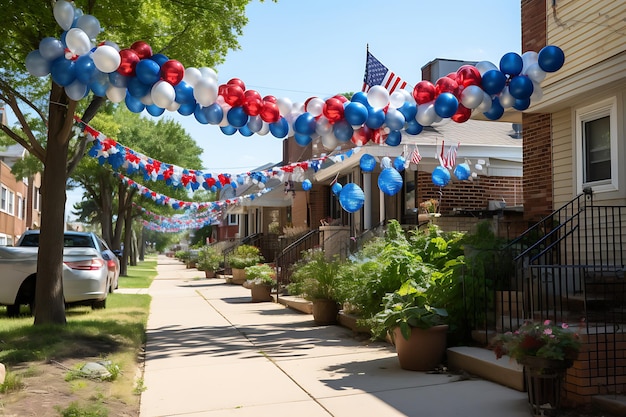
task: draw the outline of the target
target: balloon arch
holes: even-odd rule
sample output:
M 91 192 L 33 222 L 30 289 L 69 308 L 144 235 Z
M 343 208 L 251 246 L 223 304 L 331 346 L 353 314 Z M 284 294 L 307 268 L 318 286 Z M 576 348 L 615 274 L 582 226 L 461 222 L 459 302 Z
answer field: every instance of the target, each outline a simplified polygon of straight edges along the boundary
M 540 84 L 548 73 L 558 71 L 564 63 L 564 53 L 558 46 L 548 45 L 538 52 L 529 51 L 520 55 L 511 51 L 502 57 L 498 66 L 488 61 L 463 66 L 433 83 L 424 80 L 417 83 L 412 91 L 400 90 L 390 94 L 383 86 L 374 86 L 366 93 L 357 91 L 349 101 L 343 94 L 327 98 L 310 97 L 302 104 L 293 102 L 288 97 L 263 96 L 257 91 L 247 88 L 242 80 L 235 78 L 219 85 L 217 73 L 209 67 L 185 67 L 178 61 L 160 53 L 153 54 L 151 46 L 140 40 L 124 50 L 111 41 L 95 41 L 102 31 L 97 17 L 85 14 L 68 1 L 58 0 L 53 9 L 54 17 L 63 31 L 60 38 L 46 37 L 26 58 L 26 68 L 31 75 L 41 77 L 50 75 L 53 81 L 64 88 L 69 98 L 78 101 L 92 93 L 116 103 L 123 103 L 131 112 L 140 113 L 146 111 L 153 116 L 160 116 L 166 111 L 194 117 L 201 124 L 218 125 L 225 136 L 239 133 L 244 136 L 271 134 L 278 139 L 293 136 L 300 146 L 306 146 L 316 137 L 320 137 L 325 148 L 334 149 L 339 143 L 351 141 L 359 147 L 370 143 L 400 146 L 402 134 L 418 135 L 424 127 L 445 119 L 460 123 L 467 121 L 473 113 L 482 113 L 488 120 L 499 120 L 507 107 L 522 111 L 543 97 Z M 351 212 L 360 209 L 361 190 L 351 186 L 348 199 L 339 197 L 343 208 Z M 390 194 L 397 188 L 397 168 L 383 168 L 383 192 Z M 450 177 L 449 169 L 444 167 L 433 172 L 433 183 L 444 187 Z

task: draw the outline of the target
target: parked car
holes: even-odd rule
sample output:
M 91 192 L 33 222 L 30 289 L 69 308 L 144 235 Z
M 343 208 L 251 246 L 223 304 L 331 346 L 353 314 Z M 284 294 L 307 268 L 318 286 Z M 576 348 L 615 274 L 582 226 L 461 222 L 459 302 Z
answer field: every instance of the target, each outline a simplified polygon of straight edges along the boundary
M 89 305 L 94 309 L 105 308 L 107 296 L 117 285 L 117 279 L 119 275 L 119 262 L 114 254 L 98 236 L 92 233 L 72 232 L 65 232 L 64 237 L 63 270 L 63 292 L 66 305 Z M 0 247 L 0 305 L 6 305 L 8 316 L 14 316 L 19 313 L 21 305 L 29 305 L 32 312 L 34 308 L 39 236 L 39 231 L 27 231 L 17 243 L 17 247 Z

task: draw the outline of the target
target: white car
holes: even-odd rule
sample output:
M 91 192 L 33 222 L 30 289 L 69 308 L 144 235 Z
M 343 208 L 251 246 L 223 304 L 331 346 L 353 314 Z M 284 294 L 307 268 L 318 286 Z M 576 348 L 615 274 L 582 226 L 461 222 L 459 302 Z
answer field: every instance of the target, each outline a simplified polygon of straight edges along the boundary
M 86 242 L 73 246 L 66 238 L 63 261 L 63 291 L 65 303 L 69 305 L 81 304 L 90 306 L 95 309 L 106 307 L 106 300 L 108 293 L 112 291 L 116 284 L 112 279 L 107 263 L 100 251 Z M 7 305 L 7 315 L 12 316 L 19 314 L 20 305 L 29 305 L 33 311 L 35 299 L 35 289 L 36 283 L 38 246 L 22 246 L 20 247 L 0 247 L 0 305 Z M 74 236 L 73 243 L 81 243 L 79 237 Z

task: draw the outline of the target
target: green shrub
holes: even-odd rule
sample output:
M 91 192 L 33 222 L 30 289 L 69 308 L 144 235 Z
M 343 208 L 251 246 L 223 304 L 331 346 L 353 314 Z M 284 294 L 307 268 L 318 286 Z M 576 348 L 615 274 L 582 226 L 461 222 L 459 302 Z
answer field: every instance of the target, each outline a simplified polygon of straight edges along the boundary
M 293 267 L 293 271 L 291 277 L 292 282 L 289 286 L 290 293 L 304 296 L 307 300 L 326 299 L 340 301 L 339 296 L 339 285 L 340 281 L 339 272 L 341 262 L 336 258 L 329 260 L 321 249 L 317 248 L 303 252 L 303 256 Z
M 203 271 L 215 271 L 219 269 L 221 261 L 224 259 L 222 253 L 212 246 L 202 246 L 198 251 L 198 258 L 197 269 Z
M 269 285 L 271 286 L 275 284 L 275 269 L 268 264 L 258 264 L 244 268 L 246 277 L 247 280 L 256 285 Z
M 228 263 L 232 268 L 243 269 L 249 266 L 252 266 L 259 263 L 263 261 L 263 258 L 260 252 L 260 248 L 250 245 L 239 245 L 232 253 L 227 256 Z

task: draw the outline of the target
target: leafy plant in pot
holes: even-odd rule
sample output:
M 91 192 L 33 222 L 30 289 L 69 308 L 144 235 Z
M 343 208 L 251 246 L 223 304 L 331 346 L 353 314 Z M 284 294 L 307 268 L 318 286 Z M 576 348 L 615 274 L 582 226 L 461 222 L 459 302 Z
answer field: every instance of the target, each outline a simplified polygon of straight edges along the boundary
M 251 292 L 252 302 L 257 302 L 272 301 L 271 290 L 276 283 L 275 278 L 275 270 L 268 264 L 258 264 L 244 268 L 247 281 L 243 284 L 245 288 L 250 288 Z
M 312 301 L 313 305 L 313 316 L 315 323 L 323 325 L 336 323 L 338 311 L 338 288 L 340 280 L 338 273 L 340 266 L 340 262 L 336 257 L 329 260 L 321 249 L 313 249 L 303 252 L 303 257 L 295 264 L 291 278 L 292 282 L 289 286 L 289 293 L 303 295 L 305 299 Z
M 200 248 L 198 254 L 198 261 L 197 266 L 198 270 L 204 271 L 207 278 L 215 277 L 215 272 L 219 269 L 223 256 L 218 250 L 211 246 L 205 246 Z
M 396 348 L 401 368 L 416 371 L 426 371 L 431 370 L 441 363 L 445 352 L 448 325 L 444 324 L 447 312 L 444 308 L 436 307 L 429 290 L 431 283 L 427 278 L 422 283 L 414 279 L 409 279 L 402 284 L 401 288 L 394 292 L 386 295 L 384 299 L 384 309 L 375 315 L 372 328 L 374 336 L 380 337 L 390 333 Z
M 246 281 L 245 268 L 251 266 L 255 265 L 263 261 L 263 258 L 258 247 L 250 245 L 239 245 L 232 253 L 227 256 L 227 260 L 232 269 L 232 283 L 241 285 Z

